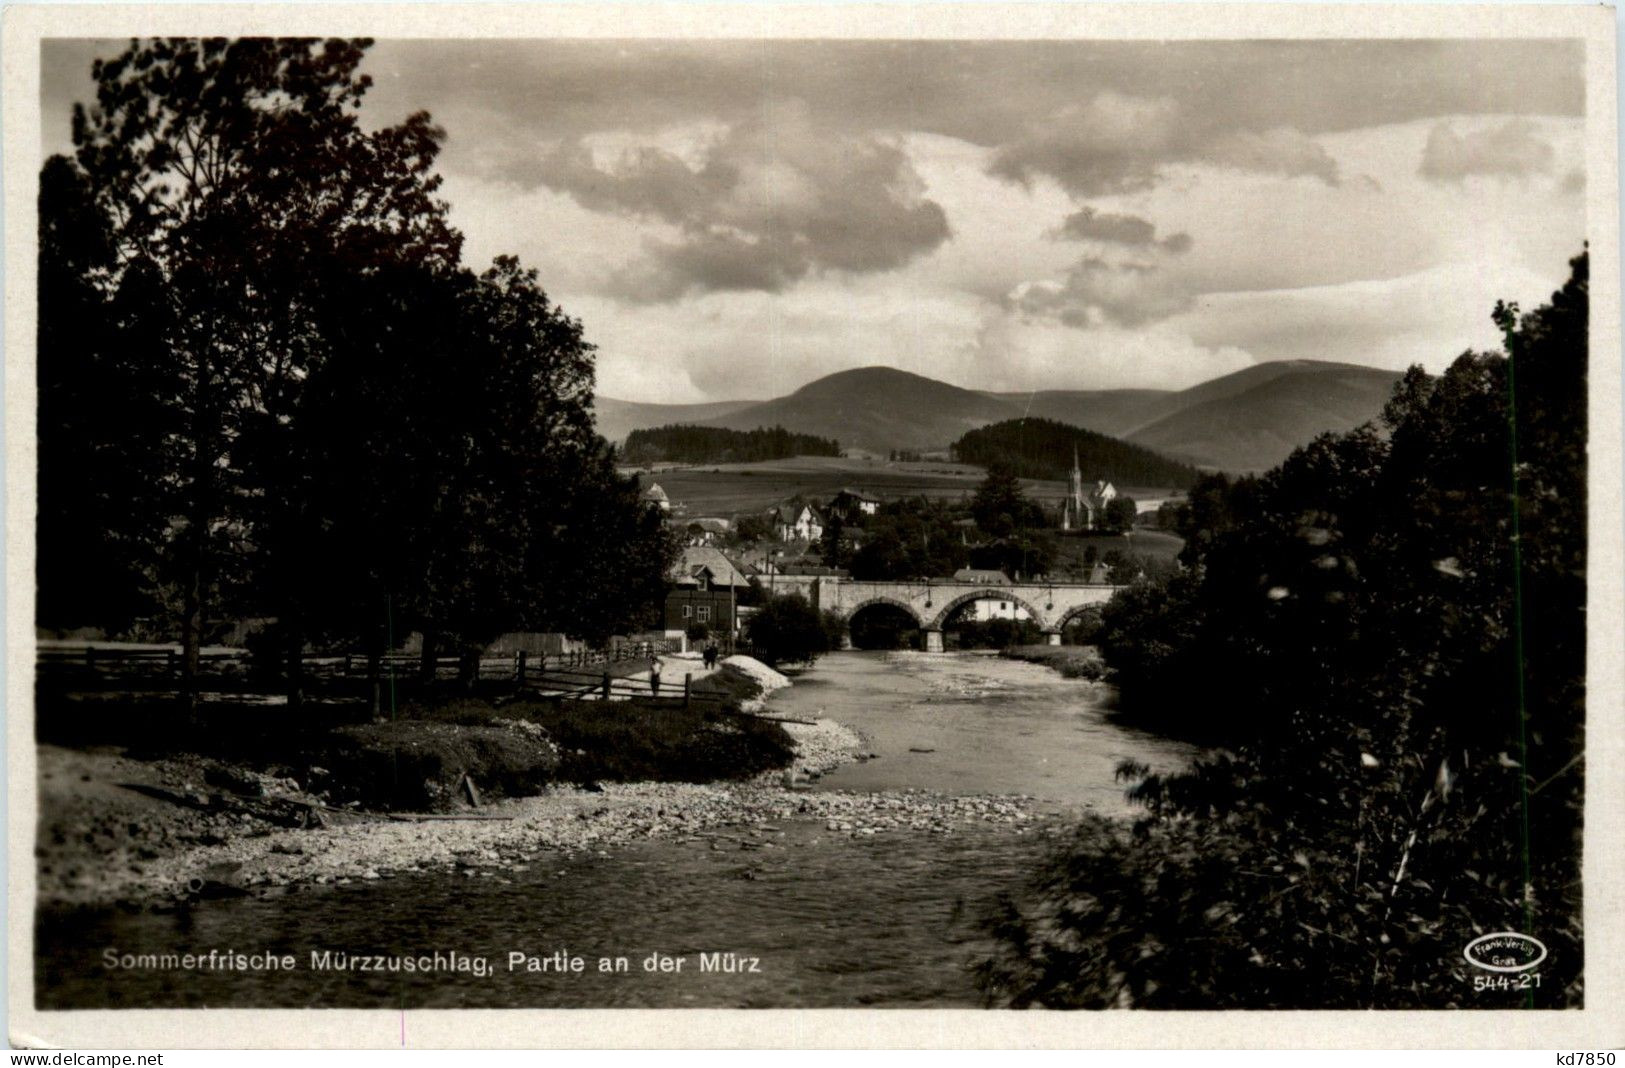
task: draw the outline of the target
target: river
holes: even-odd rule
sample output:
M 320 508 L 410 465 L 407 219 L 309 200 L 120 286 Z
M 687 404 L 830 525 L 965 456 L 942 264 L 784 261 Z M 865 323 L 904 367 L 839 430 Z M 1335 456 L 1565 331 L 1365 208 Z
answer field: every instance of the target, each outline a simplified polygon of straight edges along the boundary
M 649 841 L 601 855 L 551 856 L 493 878 L 419 874 L 341 886 L 306 886 L 273 896 L 198 903 L 167 910 L 81 910 L 42 914 L 35 925 L 39 1007 L 341 1007 L 972 1006 L 980 1003 L 970 965 L 989 948 L 979 922 L 1050 848 L 1050 835 L 1004 828 L 852 837 L 806 819 L 752 827 L 738 849 L 697 842 Z M 919 789 L 951 794 L 1019 794 L 1033 797 L 1058 828 L 1072 812 L 1127 813 L 1114 768 L 1125 759 L 1172 771 L 1192 757 L 1190 747 L 1109 723 L 1106 686 L 1062 677 L 1044 667 L 977 654 L 841 653 L 827 656 L 770 700 L 769 713 L 799 718 L 831 716 L 864 734 L 874 758 L 830 772 L 813 788 L 852 791 Z M 294 971 L 171 971 L 104 967 L 106 950 L 130 954 L 223 950 L 294 955 Z M 448 970 L 397 972 L 316 970 L 312 952 L 416 956 L 440 952 Z M 491 972 L 483 977 L 455 970 L 460 960 L 485 961 Z M 577 958 L 583 970 L 557 970 L 547 961 Z M 509 971 L 510 953 L 528 958 Z M 730 952 L 742 970 L 726 971 Z

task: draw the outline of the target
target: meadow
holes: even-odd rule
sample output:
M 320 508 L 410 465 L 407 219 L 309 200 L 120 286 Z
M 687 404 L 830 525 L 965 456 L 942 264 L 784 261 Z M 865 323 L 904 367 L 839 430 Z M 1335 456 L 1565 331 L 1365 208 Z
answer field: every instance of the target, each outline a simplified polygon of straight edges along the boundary
M 689 516 L 729 515 L 766 510 L 795 496 L 827 500 L 845 487 L 865 491 L 883 499 L 916 496 L 949 500 L 968 500 L 987 473 L 981 466 L 940 460 L 892 461 L 882 458 L 800 456 L 781 460 L 688 467 L 666 467 L 642 476 L 644 482 L 655 481 L 665 490 L 673 505 Z M 1056 480 L 1021 480 L 1027 496 L 1044 501 L 1057 500 L 1066 494 L 1066 483 Z M 1118 487 L 1141 504 L 1166 498 L 1168 490 Z

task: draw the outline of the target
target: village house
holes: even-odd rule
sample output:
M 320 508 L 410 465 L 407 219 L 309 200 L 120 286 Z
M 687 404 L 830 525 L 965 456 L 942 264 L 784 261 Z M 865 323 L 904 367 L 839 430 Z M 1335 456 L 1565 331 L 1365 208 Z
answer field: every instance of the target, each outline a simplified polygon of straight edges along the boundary
M 1017 603 L 1006 600 L 995 600 L 990 598 L 975 601 L 967 608 L 966 617 L 976 622 L 986 622 L 998 619 L 1020 621 L 1030 619 L 1028 611 Z
M 683 549 L 669 577 L 671 584 L 665 603 L 664 631 L 667 637 L 681 638 L 695 625 L 704 625 L 711 634 L 724 637 L 738 633 L 739 599 L 749 587 L 749 577 L 717 548 L 692 546 Z
M 1004 572 L 990 569 L 962 568 L 954 573 L 953 578 L 954 582 L 981 585 L 1001 586 L 1008 585 L 1012 582 Z
M 733 524 L 729 519 L 718 517 L 696 517 L 689 520 L 683 525 L 685 541 L 690 546 L 708 546 L 726 538 L 732 530 Z
M 844 523 L 861 525 L 864 517 L 876 515 L 881 502 L 878 498 L 857 490 L 843 488 L 830 501 L 827 510 L 832 516 L 838 516 Z
M 663 513 L 669 513 L 671 509 L 669 497 L 659 484 L 651 482 L 640 494 L 640 499 L 646 504 L 657 509 Z
M 775 535 L 780 541 L 815 541 L 822 537 L 825 524 L 819 515 L 810 505 L 793 503 L 779 506 L 771 513 L 769 519 Z

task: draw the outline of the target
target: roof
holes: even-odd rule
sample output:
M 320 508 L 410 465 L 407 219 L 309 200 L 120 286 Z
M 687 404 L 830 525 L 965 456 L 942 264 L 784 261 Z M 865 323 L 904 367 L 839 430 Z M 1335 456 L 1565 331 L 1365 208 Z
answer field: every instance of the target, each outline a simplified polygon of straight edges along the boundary
M 663 501 L 669 500 L 668 496 L 664 490 L 656 483 L 651 483 L 648 487 L 643 490 L 640 496 L 642 500 Z
M 804 503 L 798 505 L 792 504 L 782 505 L 775 508 L 772 513 L 774 520 L 783 523 L 793 523 L 798 522 L 803 511 L 809 513 L 813 522 L 822 524 L 822 520 L 817 511 L 810 505 Z
M 964 568 L 955 572 L 953 576 L 955 581 L 979 584 L 990 584 L 1005 585 L 1010 584 L 1010 580 L 1002 571 L 982 569 Z
M 838 497 L 847 496 L 870 502 L 879 503 L 879 498 L 860 490 L 856 490 L 849 488 L 843 488 L 834 496 Z
M 682 550 L 678 561 L 670 574 L 671 580 L 681 585 L 693 582 L 703 572 L 709 571 L 713 585 L 744 587 L 749 586 L 749 579 L 721 550 L 706 546 L 690 546 Z

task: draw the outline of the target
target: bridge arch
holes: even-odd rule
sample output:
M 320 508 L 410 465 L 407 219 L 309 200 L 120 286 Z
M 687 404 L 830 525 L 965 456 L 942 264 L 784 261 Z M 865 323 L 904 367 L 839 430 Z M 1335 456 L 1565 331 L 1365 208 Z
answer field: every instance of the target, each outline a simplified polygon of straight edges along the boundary
M 862 611 L 868 608 L 880 606 L 890 606 L 905 612 L 923 630 L 928 625 L 917 609 L 906 601 L 888 596 L 878 595 L 865 597 L 849 608 L 842 607 L 842 611 L 849 623 Z
M 949 600 L 940 612 L 928 623 L 921 623 L 926 630 L 941 631 L 954 613 L 967 604 L 981 600 L 1008 600 L 1025 609 L 1034 624 L 1047 632 L 1051 629 L 1048 623 L 1050 613 L 1027 599 L 1013 594 L 1006 589 L 989 586 L 960 594 Z
M 1056 619 L 1055 630 L 1060 633 L 1065 630 L 1068 625 L 1074 622 L 1084 613 L 1090 611 L 1098 611 L 1104 607 L 1105 601 L 1093 601 L 1076 605 L 1068 609 Z

